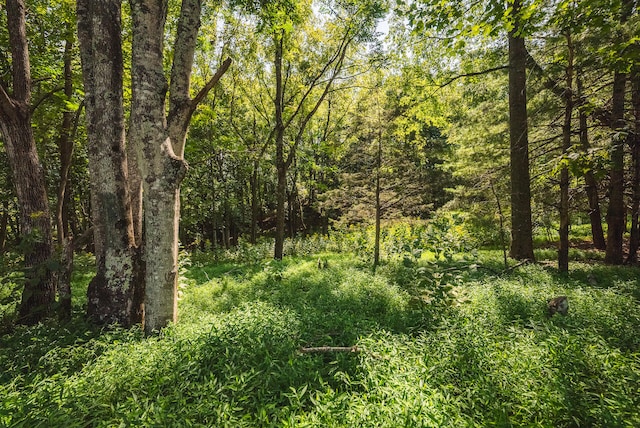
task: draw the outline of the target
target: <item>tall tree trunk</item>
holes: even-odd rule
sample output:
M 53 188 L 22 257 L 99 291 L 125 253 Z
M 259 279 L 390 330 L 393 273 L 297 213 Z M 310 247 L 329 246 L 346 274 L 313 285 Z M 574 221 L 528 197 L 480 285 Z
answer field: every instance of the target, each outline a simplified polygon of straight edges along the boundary
M 6 241 L 8 233 L 9 209 L 9 205 L 8 200 L 2 200 L 2 215 L 0 218 L 0 256 L 5 250 Z
M 211 212 L 212 244 L 212 250 L 217 250 L 218 244 L 218 235 L 217 231 L 218 227 L 217 221 L 216 198 L 216 184 L 215 177 L 214 162 L 211 157 L 209 160 L 210 185 L 211 197 Z
M 639 219 L 640 211 L 640 67 L 635 67 L 631 77 L 632 94 L 631 99 L 633 109 L 634 123 L 633 131 L 629 137 L 632 149 L 633 176 L 632 189 L 632 206 L 631 210 L 632 218 L 632 223 L 630 235 L 629 252 L 627 259 L 627 263 L 632 264 L 638 264 L 637 253 L 640 246 L 640 223 Z
M 282 65 L 283 57 L 284 29 L 275 37 L 275 55 L 274 60 L 276 84 L 276 91 L 274 99 L 275 107 L 275 121 L 276 119 L 275 132 L 276 156 L 275 162 L 277 173 L 276 200 L 276 229 L 274 259 L 281 260 L 283 255 L 285 232 L 285 213 L 286 183 L 287 167 L 284 152 L 284 134 L 285 128 L 283 120 L 284 97 Z
M 251 214 L 250 237 L 250 243 L 255 244 L 257 241 L 257 227 L 259 211 L 260 207 L 259 206 L 258 192 L 259 184 L 259 161 L 255 160 L 254 159 L 252 173 L 250 179 L 251 207 Z
M 31 126 L 31 118 L 26 105 L 24 110 L 15 114 L 15 120 L 8 120 L 4 116 L 0 121 L 7 154 L 20 210 L 20 226 L 25 255 L 26 280 L 19 309 L 19 322 L 27 324 L 35 324 L 50 314 L 55 297 L 56 288 L 53 274 L 47 265 L 53 253 L 53 244 L 47 196 L 42 167 L 39 162 Z
M 66 108 L 62 115 L 62 122 L 58 144 L 60 160 L 59 184 L 57 195 L 56 215 L 57 235 L 58 244 L 60 251 L 61 266 L 58 276 L 58 288 L 59 304 L 58 313 L 60 318 L 68 320 L 71 316 L 71 275 L 73 267 L 73 249 L 72 238 L 69 234 L 67 219 L 68 221 L 68 192 L 69 172 L 72 164 L 73 148 L 73 140 L 72 133 L 75 114 Z M 74 34 L 70 32 L 65 41 L 64 64 L 64 91 L 66 100 L 70 102 L 73 96 L 72 52 L 74 41 Z
M 284 51 L 284 30 L 279 30 L 274 36 L 275 51 L 274 60 L 274 67 L 276 83 L 276 92 L 274 97 L 275 111 L 275 126 L 274 131 L 276 147 L 276 156 L 275 163 L 277 172 L 276 203 L 276 231 L 274 259 L 282 259 L 284 242 L 285 224 L 286 182 L 287 171 L 295 158 L 296 150 L 302 139 L 307 125 L 327 96 L 333 83 L 340 73 L 344 65 L 344 60 L 349 47 L 356 37 L 353 27 L 348 26 L 336 50 L 322 69 L 311 81 L 293 112 L 285 122 L 283 117 L 285 104 L 284 97 L 284 79 L 282 70 Z M 285 158 L 284 143 L 284 137 L 285 131 L 299 115 L 302 115 L 303 108 L 313 89 L 321 86 L 325 85 L 321 94 L 312 106 L 297 123 L 298 129 L 288 153 Z
M 297 186 L 298 172 L 296 162 L 296 156 L 294 156 L 294 164 L 292 168 L 291 189 L 288 193 L 288 199 L 287 203 L 288 211 L 289 235 L 292 239 L 296 237 L 299 228 L 298 219 L 298 214 L 300 209 L 298 206 L 298 190 Z
M 6 0 L 7 19 L 12 65 L 12 85 L 0 85 L 0 126 L 5 144 L 5 148 L 20 209 L 20 223 L 25 254 L 26 281 L 19 310 L 19 321 L 26 324 L 34 324 L 50 314 L 55 297 L 55 283 L 52 272 L 47 266 L 53 252 L 53 244 L 49 209 L 43 170 L 38 157 L 31 124 L 31 84 L 30 63 L 26 30 L 26 8 L 23 0 Z M 10 86 L 13 90 L 13 95 L 8 94 L 4 89 Z
M 534 260 L 532 230 L 528 136 L 527 113 L 526 80 L 526 67 L 527 53 L 524 40 L 519 23 L 519 17 L 521 4 L 519 0 L 515 0 L 513 7 L 514 28 L 508 34 L 509 50 L 509 109 L 510 147 L 510 162 L 512 222 L 512 239 L 510 253 L 511 257 L 520 260 Z
M 374 259 L 373 268 L 376 269 L 380 262 L 380 240 L 382 208 L 381 203 L 381 178 L 382 156 L 382 132 L 378 132 L 378 136 L 376 158 L 375 196 L 375 231 L 374 254 Z M 381 122 L 378 126 L 382 126 Z
M 624 147 L 625 143 L 624 132 L 625 124 L 624 120 L 627 73 L 615 70 L 612 90 L 611 113 L 611 127 L 612 131 L 610 172 L 609 177 L 609 204 L 606 217 L 608 227 L 605 259 L 605 263 L 618 265 L 623 263 L 623 236 L 626 226 L 624 198 Z M 627 22 L 633 11 L 634 4 L 633 0 L 623 0 L 621 3 L 620 24 L 623 25 Z M 622 35 L 618 34 L 617 42 L 622 42 Z
M 558 268 L 560 272 L 568 272 L 569 266 L 569 226 L 570 222 L 569 211 L 569 172 L 567 164 L 563 163 L 560 173 L 560 211 L 559 215 L 560 221 L 559 235 L 560 239 L 558 254 Z M 573 107 L 573 62 L 574 54 L 572 41 L 570 33 L 568 31 L 565 35 L 567 41 L 568 57 L 568 63 L 565 71 L 566 87 L 564 97 L 565 107 L 565 111 L 563 127 L 562 150 L 563 160 L 567 155 L 571 146 L 571 139 Z
M 621 137 L 624 126 L 624 113 L 625 91 L 627 77 L 625 73 L 616 72 L 614 76 L 612 106 L 612 129 L 614 133 L 612 137 L 611 150 L 609 193 L 609 203 L 606 216 L 608 226 L 605 259 L 605 263 L 617 265 L 623 263 L 623 234 L 625 229 L 624 196 L 624 147 L 625 139 Z
M 605 250 L 606 243 L 602 226 L 602 219 L 600 207 L 600 200 L 598 192 L 598 183 L 596 179 L 592 167 L 585 172 L 584 178 L 589 210 L 589 215 L 591 227 L 593 243 L 595 248 L 601 250 Z M 584 154 L 588 153 L 590 149 L 588 130 L 587 115 L 581 107 L 579 110 L 579 131 L 580 147 Z M 583 99 L 583 86 L 580 74 L 577 74 L 576 79 L 578 94 L 578 99 Z
M 145 280 L 144 316 L 145 331 L 149 333 L 160 329 L 176 319 L 178 231 L 179 187 L 186 169 L 184 161 L 176 155 L 166 127 L 165 107 L 167 82 L 164 76 L 163 61 L 163 41 L 166 5 L 165 0 L 131 0 L 133 23 L 132 64 L 132 103 L 130 143 L 137 154 L 143 177 L 143 197 Z
M 165 108 L 167 88 L 163 65 L 163 48 L 165 15 L 167 8 L 167 0 L 131 0 L 131 6 L 134 23 L 132 50 L 132 128 L 135 137 L 131 140 L 143 178 L 144 253 L 145 265 L 145 331 L 149 333 L 162 329 L 168 322 L 177 321 L 178 236 L 180 211 L 180 186 L 188 168 L 183 156 L 189 122 L 198 105 L 215 85 L 232 62 L 227 59 L 194 98 L 190 99 L 190 76 L 200 23 L 201 0 L 183 0 L 177 30 L 169 90 L 169 107 L 167 115 Z
M 123 97 L 123 62 L 121 44 L 121 0 L 107 0 L 96 2 L 89 0 L 77 0 L 78 30 L 84 82 L 88 141 L 89 167 L 91 181 L 92 205 L 97 272 L 89 286 L 87 314 L 94 322 L 130 326 L 136 319 L 136 310 L 133 306 L 134 286 L 138 269 L 135 259 L 135 250 L 127 175 Z

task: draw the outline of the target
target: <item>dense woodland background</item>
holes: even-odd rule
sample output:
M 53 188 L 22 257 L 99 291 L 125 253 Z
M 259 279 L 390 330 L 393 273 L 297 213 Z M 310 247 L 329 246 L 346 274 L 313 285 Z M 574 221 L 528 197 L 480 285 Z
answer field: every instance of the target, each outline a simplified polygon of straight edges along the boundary
M 9 0 L 1 17 L 2 127 L 0 249 L 24 256 L 27 277 L 18 319 L 31 324 L 50 312 L 57 289 L 68 314 L 69 276 L 75 250 L 96 253 L 97 274 L 91 285 L 88 314 L 98 322 L 140 323 L 145 305 L 150 330 L 160 328 L 175 317 L 177 248 L 213 250 L 275 238 L 274 258 L 282 259 L 284 238 L 320 233 L 385 220 L 404 218 L 430 219 L 438 212 L 460 212 L 479 245 L 508 246 L 511 258 L 533 260 L 533 231 L 558 242 L 558 268 L 567 271 L 571 225 L 591 224 L 593 247 L 606 251 L 605 261 L 611 264 L 636 263 L 639 239 L 640 153 L 638 6 L 635 1 L 479 2 L 386 2 L 374 1 L 222 3 L 136 1 L 131 3 L 28 2 Z
M 628 262 L 635 262 L 638 243 L 638 147 L 639 107 L 637 7 L 633 2 L 587 2 L 482 3 L 465 5 L 433 3 L 343 3 L 239 5 L 203 4 L 201 27 L 195 47 L 192 82 L 195 95 L 228 57 L 234 62 L 225 75 L 199 104 L 192 118 L 184 156 L 190 167 L 182 186 L 180 242 L 184 249 L 215 250 L 275 236 L 278 210 L 278 161 L 286 165 L 284 185 L 286 236 L 292 237 L 372 223 L 377 214 L 384 219 L 431 218 L 438 210 L 461 213 L 480 245 L 507 246 L 513 202 L 510 197 L 511 181 L 527 174 L 525 169 L 510 171 L 508 42 L 514 35 L 526 42 L 526 62 L 531 216 L 534 229 L 555 241 L 568 212 L 573 225 L 592 224 L 594 247 L 606 248 L 601 228 L 621 216 L 632 234 L 624 248 Z M 43 170 L 54 233 L 60 243 L 64 236 L 82 237 L 76 249 L 92 251 L 89 157 L 74 3 L 26 3 L 26 25 L 31 75 L 31 127 Z M 5 149 L 2 153 L 0 240 L 2 251 L 25 251 L 34 237 L 25 232 Z M 7 22 L 3 13 L 2 73 L 5 93 L 16 95 L 20 91 Z M 131 36 L 130 11 L 123 4 L 124 112 L 128 117 L 131 94 L 129 79 Z M 169 13 L 164 35 L 170 60 L 179 15 Z M 274 109 L 277 82 L 273 54 L 280 47 L 281 118 Z M 622 190 L 622 205 L 614 206 L 610 196 Z M 277 14 L 292 9 L 298 15 L 284 19 Z M 622 255 L 620 239 L 610 244 Z M 178 12 L 180 5 L 171 3 L 168 11 Z M 360 20 L 345 21 L 347 11 Z M 622 264 L 620 255 L 609 261 Z M 24 164 L 14 166 L 16 176 Z
M 638 253 L 640 236 L 640 4 L 633 0 L 384 1 L 362 0 L 202 2 L 198 0 L 8 0 L 0 6 L 0 363 L 0 426 L 60 426 L 630 426 L 640 426 L 640 323 Z M 569 300 L 568 316 L 549 316 L 546 300 L 564 294 Z

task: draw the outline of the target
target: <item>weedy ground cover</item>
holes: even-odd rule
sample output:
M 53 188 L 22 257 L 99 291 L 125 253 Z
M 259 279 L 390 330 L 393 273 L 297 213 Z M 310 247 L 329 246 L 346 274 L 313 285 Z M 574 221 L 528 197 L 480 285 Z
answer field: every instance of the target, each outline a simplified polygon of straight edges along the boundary
M 450 236 L 451 228 L 442 226 L 439 231 L 397 226 L 386 230 L 384 263 L 374 272 L 368 262 L 366 233 L 296 242 L 297 254 L 278 262 L 260 256 L 255 248 L 225 255 L 205 253 L 183 254 L 179 303 L 180 320 L 155 337 L 144 338 L 139 329 L 95 328 L 81 320 L 82 288 L 88 276 L 78 272 L 74 297 L 78 315 L 68 325 L 47 324 L 6 330 L 0 339 L 0 426 L 48 427 L 123 426 L 194 426 L 227 427 L 284 426 L 336 427 L 549 426 L 640 426 L 640 322 L 638 268 L 615 268 L 592 262 L 573 261 L 569 275 L 559 275 L 551 263 L 524 265 L 504 272 L 499 251 L 473 251 Z M 569 316 L 545 316 L 546 299 L 561 294 L 569 297 Z M 358 352 L 302 353 L 302 346 L 357 346 Z

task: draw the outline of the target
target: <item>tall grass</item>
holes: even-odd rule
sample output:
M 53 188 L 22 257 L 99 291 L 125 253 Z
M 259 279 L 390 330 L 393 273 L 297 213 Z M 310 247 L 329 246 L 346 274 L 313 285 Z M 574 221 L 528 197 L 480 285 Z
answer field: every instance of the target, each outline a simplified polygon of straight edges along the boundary
M 528 265 L 500 273 L 501 255 L 496 252 L 471 252 L 448 225 L 438 226 L 441 233 L 425 226 L 395 225 L 385 232 L 385 263 L 374 272 L 367 261 L 368 238 L 363 233 L 296 242 L 297 253 L 279 262 L 240 250 L 231 255 L 183 254 L 178 322 L 154 337 L 144 337 L 139 329 L 97 329 L 77 318 L 62 326 L 53 323 L 15 329 L 0 338 L 0 426 L 24 427 L 201 426 L 215 427 L 304 426 L 314 427 L 571 426 L 640 426 L 640 322 L 638 269 L 612 267 L 573 261 L 569 275 L 560 275 L 548 264 Z M 570 303 L 569 316 L 546 317 L 546 298 L 567 294 Z M 302 346 L 357 346 L 358 352 L 301 353 Z M 86 276 L 76 276 L 77 289 L 86 282 Z

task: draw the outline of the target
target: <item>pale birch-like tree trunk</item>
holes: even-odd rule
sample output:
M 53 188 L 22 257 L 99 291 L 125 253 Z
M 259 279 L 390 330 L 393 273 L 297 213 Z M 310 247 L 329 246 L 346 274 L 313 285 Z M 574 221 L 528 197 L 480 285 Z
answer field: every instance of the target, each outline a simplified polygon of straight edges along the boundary
M 177 192 L 186 168 L 184 161 L 175 154 L 166 129 L 165 106 L 166 83 L 163 66 L 163 43 L 166 3 L 162 0 L 131 0 L 133 22 L 132 67 L 132 104 L 130 142 L 137 155 L 137 161 L 143 176 L 143 190 L 142 195 L 144 226 L 145 272 L 145 330 L 149 332 L 163 328 L 168 322 L 176 320 L 177 266 Z
M 163 47 L 166 0 L 131 0 L 134 23 L 132 53 L 132 126 L 130 134 L 130 143 L 143 179 L 142 208 L 144 221 L 145 297 L 145 331 L 149 333 L 159 330 L 177 318 L 178 240 L 178 231 L 180 212 L 180 186 L 188 167 L 183 158 L 185 141 L 189 122 L 196 108 L 230 65 L 230 60 L 226 61 L 194 99 L 190 97 L 190 79 L 197 36 L 200 26 L 201 0 L 184 0 L 178 24 L 171 76 L 168 117 L 165 112 L 167 87 L 163 66 Z

